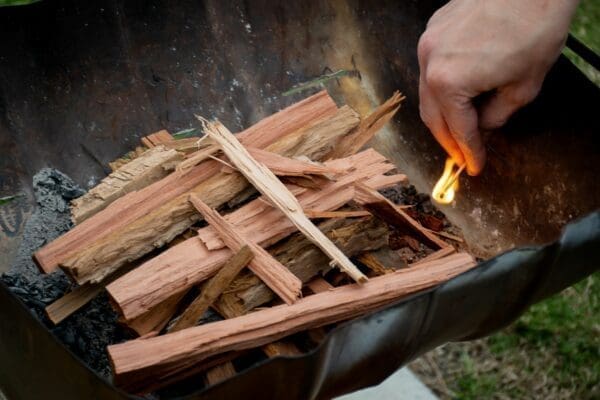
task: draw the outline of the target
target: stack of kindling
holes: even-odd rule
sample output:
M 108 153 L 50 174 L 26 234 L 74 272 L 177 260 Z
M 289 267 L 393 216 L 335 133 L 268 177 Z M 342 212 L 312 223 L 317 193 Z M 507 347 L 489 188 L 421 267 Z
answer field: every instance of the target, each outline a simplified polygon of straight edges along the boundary
M 105 289 L 122 322 L 137 338 L 107 347 L 117 384 L 130 391 L 143 394 L 202 371 L 210 384 L 235 374 L 234 359 L 250 349 L 259 348 L 268 356 L 302 353 L 302 348 L 289 338 L 300 332 L 316 343 L 324 337 L 328 326 L 381 308 L 405 296 L 438 285 L 476 265 L 471 255 L 459 252 L 411 217 L 409 213 L 380 194 L 379 190 L 407 181 L 384 156 L 364 145 L 395 115 L 403 98 L 398 92 L 362 120 L 348 105 L 338 108 L 326 92 L 320 92 L 259 122 L 235 136 L 223 124 L 198 118 L 205 134 L 202 138 L 175 139 L 164 130 L 142 139 L 143 146 L 111 164 L 113 172 L 87 194 L 72 203 L 73 229 L 35 252 L 34 259 L 45 274 L 60 268 L 79 286 L 46 308 L 49 319 L 58 324 Z M 427 256 L 408 266 L 397 260 L 397 254 L 387 245 L 390 230 L 427 249 Z M 209 307 L 222 316 L 222 321 L 199 324 Z

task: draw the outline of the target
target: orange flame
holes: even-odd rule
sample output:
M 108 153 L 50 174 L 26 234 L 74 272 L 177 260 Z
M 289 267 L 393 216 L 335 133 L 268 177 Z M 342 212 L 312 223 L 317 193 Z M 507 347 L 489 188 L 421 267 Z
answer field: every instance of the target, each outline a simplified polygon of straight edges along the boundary
M 448 158 L 445 163 L 443 174 L 434 187 L 432 193 L 432 198 L 437 202 L 441 204 L 448 204 L 452 202 L 459 187 L 458 181 L 458 177 L 465 167 L 465 165 L 458 167 L 455 173 L 453 168 L 457 165 L 452 158 Z

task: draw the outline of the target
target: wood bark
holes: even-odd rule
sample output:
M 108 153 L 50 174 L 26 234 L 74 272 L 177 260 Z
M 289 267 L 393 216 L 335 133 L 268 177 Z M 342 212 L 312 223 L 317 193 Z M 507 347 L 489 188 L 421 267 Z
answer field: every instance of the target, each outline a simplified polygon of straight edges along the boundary
M 361 205 L 374 215 L 376 215 L 399 230 L 417 238 L 427 245 L 435 249 L 441 249 L 449 246 L 448 244 L 427 230 L 405 212 L 382 195 L 375 189 L 363 183 L 359 183 L 355 185 L 355 201 Z
M 221 294 L 242 269 L 254 258 L 254 254 L 249 246 L 244 245 L 220 268 L 216 275 L 209 280 L 203 287 L 200 294 L 185 310 L 174 324 L 170 327 L 169 332 L 174 332 L 194 326 L 211 305 Z
M 99 184 L 82 196 L 72 201 L 71 205 L 72 221 L 77 225 L 105 208 L 117 199 L 133 191 L 139 190 L 167 176 L 183 158 L 182 154 L 159 145 L 147 151 L 137 158 L 126 164 L 103 179 Z
M 254 255 L 249 267 L 255 274 L 287 303 L 291 304 L 295 302 L 301 293 L 302 282 L 283 265 L 275 259 L 265 250 L 250 238 L 251 236 L 242 234 L 236 231 L 235 227 L 231 224 L 217 212 L 201 201 L 198 197 L 191 195 L 190 200 L 195 207 L 203 216 L 208 223 L 217 231 L 229 249 L 238 252 L 243 246 L 248 246 Z
M 110 206 L 36 252 L 35 259 L 43 272 L 51 272 L 61 263 L 80 282 L 97 281 L 127 261 L 135 259 L 164 244 L 189 227 L 199 218 L 187 201 L 188 193 L 193 192 L 212 197 L 202 199 L 213 207 L 227 201 L 248 186 L 244 178 L 237 174 L 216 174 L 221 166 L 210 159 L 182 174 L 173 174 L 141 190 L 129 194 L 114 202 Z M 316 134 L 326 143 L 333 142 L 354 126 L 355 121 L 341 120 L 336 118 L 338 130 L 323 132 L 322 126 L 328 127 L 337 113 L 335 105 L 326 93 L 320 93 L 262 120 L 239 135 L 245 144 L 261 148 L 277 143 L 281 149 L 306 148 L 311 146 L 298 146 L 303 142 L 297 131 L 302 130 L 306 135 L 306 142 L 314 143 Z M 316 155 L 323 151 L 312 147 Z M 307 124 L 311 124 L 310 129 L 305 128 Z M 328 119 L 327 123 L 322 123 L 323 119 Z M 303 154 L 313 155 L 309 152 Z
M 367 278 L 311 221 L 302 211 L 302 207 L 296 198 L 269 169 L 255 160 L 233 134 L 223 125 L 219 122 L 210 123 L 205 121 L 205 133 L 217 142 L 229 159 L 238 169 L 253 185 L 256 189 L 269 199 L 272 204 L 285 214 L 298 229 L 324 251 L 338 267 L 358 282 L 366 282 Z
M 470 255 L 462 253 L 430 262 L 427 267 L 403 269 L 387 275 L 373 278 L 364 284 L 352 284 L 336 288 L 326 292 L 306 297 L 291 305 L 282 305 L 257 311 L 237 318 L 216 322 L 157 337 L 141 340 L 136 340 L 109 346 L 108 351 L 114 370 L 115 381 L 133 384 L 142 381 L 159 380 L 166 375 L 171 376 L 185 370 L 191 365 L 200 363 L 207 358 L 231 351 L 237 351 L 260 346 L 300 331 L 357 317 L 382 308 L 391 303 L 409 295 L 438 285 L 472 268 L 476 264 Z
M 207 227 L 200 230 L 198 234 L 202 239 L 192 238 L 163 252 L 107 287 L 107 290 L 118 310 L 129 320 L 139 316 L 177 292 L 183 291 L 209 277 L 216 272 L 216 268 L 231 254 L 212 227 Z M 379 180 L 379 176 L 394 168 L 385 158 L 373 150 L 367 150 L 348 158 L 356 168 L 317 191 L 305 189 L 299 196 L 302 206 L 324 210 L 337 209 L 353 198 L 354 194 L 352 184 L 358 180 L 363 180 L 371 185 Z M 244 234 L 251 236 L 261 247 L 267 247 L 286 237 L 295 231 L 295 226 L 277 210 L 259 198 L 224 217 Z M 214 244 L 212 251 L 204 244 L 207 240 Z M 391 183 L 385 179 L 386 184 Z

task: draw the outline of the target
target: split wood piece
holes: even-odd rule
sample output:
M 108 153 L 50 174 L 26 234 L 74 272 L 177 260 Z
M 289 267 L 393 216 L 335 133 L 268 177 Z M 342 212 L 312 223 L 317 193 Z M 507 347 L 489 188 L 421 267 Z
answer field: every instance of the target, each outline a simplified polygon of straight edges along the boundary
M 247 148 L 248 151 L 255 160 L 263 164 L 277 176 L 296 177 L 300 177 L 308 179 L 313 179 L 312 175 L 316 175 L 323 176 L 330 180 L 336 174 L 344 173 L 346 169 L 336 169 L 308 160 L 297 159 L 283 156 L 264 150 L 253 148 Z M 209 147 L 199 154 L 207 158 L 221 150 L 217 147 Z M 220 171 L 230 174 L 238 170 L 232 166 L 226 164 Z M 191 160 L 189 158 L 177 167 L 190 168 L 186 164 Z M 205 150 L 207 154 L 202 154 Z M 346 166 L 347 170 L 351 166 Z
M 217 146 L 213 145 L 209 145 L 209 146 L 198 151 L 189 156 L 188 158 L 177 166 L 177 171 L 184 171 L 195 166 L 217 154 L 221 150 Z
M 401 103 L 405 98 L 400 92 L 396 91 L 389 99 L 378 107 L 368 116 L 362 120 L 359 126 L 354 130 L 329 154 L 327 158 L 341 158 L 357 152 L 367 144 L 372 138 L 395 114 L 399 110 Z
M 192 286 L 206 279 L 216 272 L 216 268 L 231 254 L 211 226 L 199 230 L 199 237 L 204 232 L 213 232 L 215 236 L 210 235 L 208 240 L 217 246 L 210 251 L 205 244 L 206 240 L 190 239 L 165 251 L 107 287 L 107 291 L 112 298 L 117 309 L 128 321 L 145 313 L 175 293 L 186 290 Z M 303 206 L 322 209 L 337 209 L 353 198 L 354 192 L 351 186 L 354 181 L 370 176 L 366 181 L 369 185 L 378 180 L 377 176 L 386 172 L 393 166 L 374 150 L 367 150 L 348 158 L 356 168 L 351 172 L 317 191 L 306 191 L 300 194 L 299 198 Z M 281 212 L 269 205 L 257 199 L 226 216 L 227 220 L 238 228 L 243 233 L 248 233 L 260 246 L 267 247 L 296 231 L 295 227 Z M 240 229 L 242 226 L 249 230 Z
M 449 245 L 431 233 L 423 227 L 415 220 L 374 189 L 362 183 L 355 184 L 355 201 L 374 215 L 378 216 L 391 225 L 400 230 L 416 237 L 431 248 L 438 249 L 448 247 Z
M 378 276 L 393 273 L 394 269 L 390 268 L 388 263 L 383 263 L 381 260 L 382 257 L 386 257 L 374 252 L 367 252 L 358 256 L 358 260 L 365 265 L 370 269 Z M 392 252 L 392 250 L 388 248 L 389 252 Z
M 321 211 L 315 210 L 309 209 L 311 210 L 304 210 L 304 213 L 310 218 L 318 219 L 325 218 L 351 218 L 362 217 L 366 216 L 371 215 L 368 211 L 358 210 L 354 211 Z
M 55 326 L 85 305 L 103 291 L 105 286 L 102 282 L 97 284 L 86 284 L 77 287 L 52 303 L 45 308 L 45 313 L 48 318 Z
M 229 130 L 218 121 L 213 123 L 204 121 L 206 134 L 216 141 L 230 160 L 248 180 L 252 183 L 255 188 L 265 196 L 290 219 L 299 230 L 330 256 L 333 262 L 356 281 L 362 283 L 369 279 L 306 217 L 299 202 L 269 169 L 255 160 Z
M 341 168 L 334 168 L 330 166 L 318 163 L 312 161 L 287 157 L 269 151 L 253 148 L 247 148 L 249 154 L 258 162 L 263 164 L 277 176 L 287 176 L 306 177 L 310 175 L 318 175 L 328 177 L 347 172 L 351 167 L 351 165 L 346 165 Z
M 161 130 L 159 131 L 144 137 L 141 140 L 142 144 L 149 148 L 152 148 L 160 145 L 165 142 L 169 142 L 174 139 L 172 135 L 166 130 Z
M 188 137 L 190 138 L 174 139 L 160 143 L 167 148 L 176 150 L 187 155 L 199 150 L 198 143 L 199 137 Z
M 166 371 L 157 379 L 152 379 L 146 380 L 144 376 L 138 376 L 134 379 L 122 381 L 116 379 L 113 383 L 128 392 L 141 395 L 149 393 L 168 386 L 185 379 L 195 377 L 210 370 L 214 367 L 227 363 L 243 355 L 245 351 L 238 352 L 234 351 L 221 354 L 207 359 L 200 363 L 189 365 L 186 369 L 172 372 Z M 144 341 L 157 336 L 149 336 L 149 337 L 134 339 L 137 341 Z
M 77 287 L 56 300 L 45 308 L 45 313 L 49 320 L 55 325 L 57 325 L 88 303 L 105 290 L 105 286 L 121 277 L 126 273 L 136 267 L 135 263 L 130 265 L 112 274 L 99 283 L 87 283 Z
M 321 276 L 317 276 L 308 282 L 306 285 L 314 294 L 322 293 L 330 290 L 334 288 L 334 286 L 332 285 L 323 278 Z
M 43 272 L 53 272 L 61 262 L 71 269 L 76 277 L 79 265 L 84 270 L 89 269 L 79 281 L 100 279 L 110 271 L 119 268 L 125 261 L 136 259 L 167 242 L 193 224 L 199 217 L 187 200 L 190 191 L 212 197 L 202 199 L 212 206 L 218 206 L 228 201 L 248 186 L 247 181 L 238 174 L 222 174 L 214 176 L 221 166 L 211 159 L 191 169 L 183 175 L 173 174 L 139 191 L 130 193 L 115 202 L 105 209 L 39 250 L 35 254 L 35 260 Z M 245 144 L 261 148 L 277 144 L 272 151 L 281 152 L 289 150 L 294 155 L 294 149 L 313 149 L 304 154 L 310 157 L 323 152 L 318 144 L 328 149 L 337 139 L 355 126 L 355 118 L 345 122 L 338 121 L 338 131 L 324 130 L 338 114 L 335 104 L 326 93 L 322 92 L 283 110 L 263 120 L 239 134 Z M 311 124 L 312 129 L 306 129 L 306 124 Z
M 456 251 L 454 247 L 453 246 L 449 246 L 444 248 L 443 248 L 432 253 L 425 257 L 420 260 L 413 263 L 409 264 L 409 266 L 418 266 L 425 263 L 442 258 L 454 253 Z
M 128 321 L 121 317 L 118 321 L 133 333 L 141 337 L 145 337 L 158 335 L 167 325 L 179 308 L 179 305 L 187 293 L 187 291 L 183 291 L 175 294 L 156 306 L 146 313 L 132 320 Z
M 216 275 L 209 280 L 203 287 L 200 294 L 186 309 L 175 323 L 170 327 L 169 332 L 174 332 L 194 326 L 211 305 L 229 285 L 242 269 L 251 262 L 254 257 L 254 253 L 249 246 L 244 245 L 220 268 Z
M 360 219 L 337 219 L 325 221 L 318 226 L 348 257 L 353 257 L 365 251 L 373 251 L 388 245 L 388 229 L 385 223 L 374 217 L 365 217 Z M 283 264 L 303 282 L 308 282 L 315 277 L 327 273 L 331 268 L 326 255 L 302 234 L 296 233 L 287 240 L 269 248 L 270 253 Z M 229 318 L 246 313 L 271 301 L 276 298 L 273 292 L 253 274 L 245 271 L 239 276 L 213 306 L 224 317 Z
M 381 180 L 382 175 L 395 167 L 373 149 L 369 149 L 345 159 L 340 159 L 327 162 L 327 164 L 336 165 L 340 163 L 350 162 L 354 167 L 351 172 L 337 177 L 337 181 L 323 185 L 317 190 L 300 190 L 293 185 L 290 189 L 300 202 L 303 207 L 319 211 L 331 211 L 343 206 L 354 197 L 353 183 L 363 180 L 372 187 L 383 188 L 379 184 L 389 185 L 391 180 Z M 278 210 L 273 208 L 264 198 L 259 198 L 224 217 L 243 232 L 250 234 L 265 248 L 296 230 L 295 225 Z M 210 250 L 222 248 L 226 246 L 212 227 L 201 229 L 197 234 Z M 403 179 L 405 175 L 394 175 L 397 181 Z M 268 243 L 263 241 L 269 239 Z
M 301 293 L 302 282 L 282 264 L 274 258 L 265 250 L 247 236 L 245 237 L 241 234 L 217 212 L 204 203 L 196 196 L 190 194 L 190 201 L 212 227 L 218 231 L 228 248 L 234 251 L 239 251 L 244 246 L 248 246 L 252 251 L 255 257 L 250 261 L 249 268 L 253 272 L 283 300 L 288 304 L 292 304 L 297 300 Z
M 170 201 L 157 205 L 157 210 L 151 209 L 132 224 L 126 226 L 104 239 L 100 239 L 97 245 L 82 250 L 62 263 L 63 270 L 78 282 L 98 279 L 111 270 L 119 267 L 118 261 L 126 257 L 132 259 L 168 241 L 200 218 L 187 201 L 182 203 L 185 193 Z M 274 143 L 284 149 L 292 146 L 309 157 L 322 152 L 322 148 L 327 148 L 346 132 L 354 126 L 354 119 L 339 119 L 341 114 L 337 113 L 323 122 L 313 123 L 313 129 L 302 129 L 302 135 L 293 132 Z M 248 182 L 239 174 L 227 174 L 219 173 L 215 176 L 209 177 L 190 191 L 202 196 L 203 200 L 212 206 L 216 207 L 234 197 L 248 186 Z M 185 183 L 187 176 L 194 173 L 195 167 L 177 178 Z M 156 199 L 152 198 L 145 201 L 139 208 L 144 209 Z M 332 130 L 329 119 L 335 119 L 337 128 Z M 155 197 L 170 196 L 161 191 Z M 197 167 L 199 168 L 212 162 L 214 167 L 215 162 L 208 161 Z M 115 235 L 122 240 L 114 240 Z M 140 212 L 137 208 L 134 213 Z M 121 220 L 114 223 L 120 224 Z M 178 186 L 175 190 L 181 190 Z
M 327 292 L 335 287 L 329 283 L 322 276 L 317 276 L 308 282 L 306 285 L 315 294 Z M 324 327 L 319 327 L 308 330 L 307 333 L 308 337 L 315 343 L 320 343 L 326 338 L 327 332 Z
M 113 172 L 141 156 L 150 148 L 160 145 L 173 140 L 173 138 L 165 129 L 160 131 L 142 138 L 142 146 L 138 146 L 134 150 L 129 152 L 124 156 L 108 164 Z
M 286 356 L 301 355 L 302 353 L 295 344 L 288 341 L 279 341 L 275 342 L 269 343 L 262 347 L 262 349 L 266 355 L 270 358 L 281 356 Z
M 73 224 L 78 224 L 93 215 L 104 209 L 114 201 L 130 192 L 139 190 L 165 177 L 183 160 L 183 156 L 177 151 L 168 149 L 162 146 L 157 146 L 147 151 L 137 158 L 126 164 L 106 177 L 96 186 L 87 193 L 71 202 L 71 211 Z
M 227 362 L 216 366 L 208 370 L 205 375 L 205 381 L 207 385 L 213 385 L 230 378 L 236 375 L 236 371 L 234 366 L 232 362 Z
M 437 231 L 429 230 L 432 234 L 443 237 L 444 238 L 460 243 L 464 243 L 464 239 L 458 236 L 442 231 Z
M 112 172 L 113 172 L 144 154 L 148 149 L 144 146 L 138 146 L 133 150 L 128 152 L 123 156 L 111 162 L 109 162 L 109 166 Z
M 166 374 L 172 376 L 210 357 L 230 351 L 237 351 L 257 347 L 300 331 L 354 318 L 382 308 L 407 296 L 441 284 L 475 266 L 473 258 L 469 254 L 461 253 L 428 263 L 427 268 L 411 268 L 374 278 L 363 284 L 353 284 L 333 289 L 326 292 L 305 297 L 292 305 L 282 305 L 264 309 L 236 318 L 216 322 L 157 337 L 108 346 L 108 352 L 114 371 L 115 382 L 133 385 L 142 381 L 160 380 Z

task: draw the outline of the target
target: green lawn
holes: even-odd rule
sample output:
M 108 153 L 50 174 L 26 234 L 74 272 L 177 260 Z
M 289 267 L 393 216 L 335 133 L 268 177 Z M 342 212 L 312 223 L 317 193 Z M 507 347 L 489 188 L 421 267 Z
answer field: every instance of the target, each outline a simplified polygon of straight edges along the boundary
M 596 0 L 582 0 L 578 9 L 574 20 L 571 27 L 571 34 L 584 43 L 597 53 L 600 53 L 600 1 Z M 586 63 L 579 57 L 569 50 L 565 49 L 564 54 L 568 57 L 593 81 L 600 86 L 600 73 Z
M 462 371 L 449 386 L 457 399 L 475 399 L 499 397 L 518 398 L 561 398 L 584 399 L 600 398 L 600 276 L 596 274 L 555 296 L 535 305 L 511 327 L 484 340 L 488 348 L 486 356 L 494 359 L 493 368 L 485 369 L 485 362 L 477 352 L 463 351 L 461 355 Z

